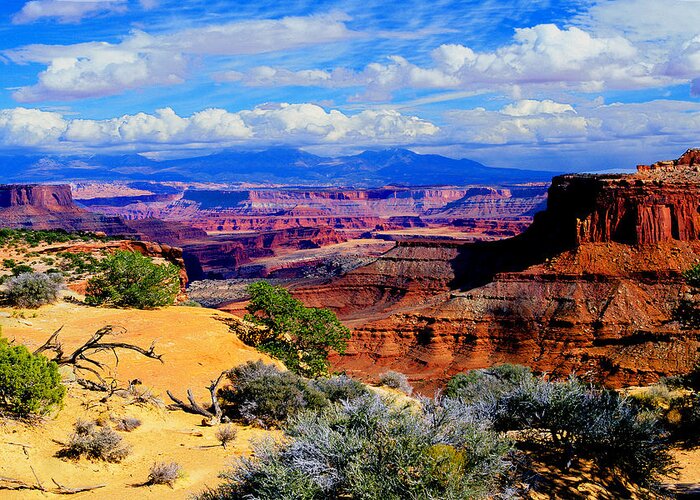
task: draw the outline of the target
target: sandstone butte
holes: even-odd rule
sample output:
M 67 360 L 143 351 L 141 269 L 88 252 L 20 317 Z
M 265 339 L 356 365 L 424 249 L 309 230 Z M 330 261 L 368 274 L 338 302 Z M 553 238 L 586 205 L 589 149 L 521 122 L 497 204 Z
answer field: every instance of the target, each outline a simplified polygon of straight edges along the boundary
M 531 227 L 519 236 L 499 241 L 462 244 L 451 242 L 404 241 L 375 261 L 325 285 L 296 289 L 296 295 L 309 305 L 333 308 L 354 331 L 347 355 L 334 358 L 335 368 L 366 378 L 390 369 L 405 372 L 418 388 L 429 392 L 457 372 L 506 362 L 526 364 L 537 370 L 562 375 L 590 372 L 612 387 L 650 383 L 662 376 L 690 371 L 698 360 L 698 331 L 683 329 L 673 316 L 679 300 L 690 292 L 680 273 L 700 261 L 700 150 L 689 150 L 679 160 L 638 167 L 638 173 L 623 175 L 564 175 L 553 178 L 546 210 L 537 214 Z

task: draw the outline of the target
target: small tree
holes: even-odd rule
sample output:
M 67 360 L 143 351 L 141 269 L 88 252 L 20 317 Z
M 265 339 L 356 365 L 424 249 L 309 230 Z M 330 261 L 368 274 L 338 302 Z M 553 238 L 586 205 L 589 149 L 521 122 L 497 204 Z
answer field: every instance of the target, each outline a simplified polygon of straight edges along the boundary
M 327 373 L 329 364 L 327 358 L 331 349 L 341 354 L 345 352 L 350 334 L 349 329 L 340 323 L 335 314 L 327 309 L 307 308 L 284 288 L 261 281 L 248 286 L 248 291 L 251 297 L 245 319 L 264 328 L 258 335 L 243 338 L 259 349 L 283 361 L 288 368 L 296 373 L 310 377 L 315 377 Z
M 148 309 L 160 307 L 172 304 L 180 291 L 179 269 L 171 263 L 157 264 L 147 257 L 135 252 L 118 251 L 103 261 L 103 271 L 89 281 L 87 289 L 86 302 L 92 305 L 110 305 L 120 307 L 131 307 L 141 309 Z
M 57 274 L 48 275 L 43 273 L 34 273 L 30 272 L 21 274 L 9 280 L 7 287 L 6 296 L 10 303 L 16 307 L 25 308 L 37 308 L 42 305 L 52 303 L 57 300 L 63 281 L 61 276 Z
M 8 412 L 16 416 L 23 417 L 46 414 L 53 408 L 61 403 L 65 394 L 65 389 L 61 382 L 57 364 L 40 355 L 33 355 L 23 346 L 12 346 L 4 339 L 0 337 L 0 410 Z
M 687 284 L 691 289 L 691 294 L 681 299 L 678 304 L 674 312 L 674 317 L 685 328 L 700 328 L 700 302 L 698 298 L 700 295 L 700 263 L 682 273 L 682 276 Z

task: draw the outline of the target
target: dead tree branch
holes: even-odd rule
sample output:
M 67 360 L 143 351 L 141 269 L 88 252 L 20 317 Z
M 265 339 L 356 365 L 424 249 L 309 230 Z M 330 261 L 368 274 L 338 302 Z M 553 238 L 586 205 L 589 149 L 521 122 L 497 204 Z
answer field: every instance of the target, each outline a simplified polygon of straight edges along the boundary
M 171 409 L 179 409 L 189 413 L 201 415 L 207 418 L 202 421 L 203 425 L 213 426 L 218 425 L 222 422 L 223 414 L 217 395 L 217 389 L 221 381 L 228 371 L 223 371 L 207 388 L 210 394 L 211 401 L 211 405 L 209 409 L 202 407 L 195 399 L 191 389 L 187 389 L 188 404 L 174 396 L 170 390 L 165 391 L 174 403 L 168 407 Z
M 94 333 L 91 338 L 68 355 L 66 355 L 59 336 L 63 326 L 53 333 L 45 343 L 34 352 L 35 355 L 44 352 L 53 352 L 54 356 L 52 360 L 60 366 L 65 365 L 72 366 L 78 383 L 88 389 L 97 391 L 114 393 L 115 389 L 114 382 L 108 384 L 102 375 L 107 367 L 106 363 L 95 359 L 94 355 L 104 352 L 111 352 L 115 359 L 115 367 L 119 364 L 119 350 L 134 351 L 148 358 L 157 360 L 163 363 L 162 354 L 155 353 L 155 340 L 148 349 L 129 343 L 104 341 L 104 337 L 115 337 L 126 333 L 126 328 L 111 325 L 107 325 Z M 97 382 L 79 376 L 79 372 L 88 372 L 96 377 Z
M 81 487 L 71 488 L 65 486 L 59 483 L 54 479 L 52 477 L 52 482 L 56 485 L 57 489 L 53 493 L 62 494 L 75 494 L 87 491 L 91 491 L 97 489 L 103 488 L 107 486 L 106 484 L 100 484 L 92 486 Z

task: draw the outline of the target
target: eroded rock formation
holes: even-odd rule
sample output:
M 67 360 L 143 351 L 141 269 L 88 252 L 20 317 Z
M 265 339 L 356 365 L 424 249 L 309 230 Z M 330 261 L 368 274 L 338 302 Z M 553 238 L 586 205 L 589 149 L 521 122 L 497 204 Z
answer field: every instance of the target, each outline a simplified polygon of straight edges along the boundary
M 556 177 L 549 191 L 548 209 L 536 216 L 533 225 L 522 235 L 502 241 L 456 245 L 452 242 L 404 242 L 374 262 L 324 286 L 296 290 L 296 295 L 311 305 L 331 307 L 355 330 L 347 356 L 335 359 L 335 367 L 366 376 L 392 369 L 407 373 L 418 387 L 429 392 L 456 372 L 506 362 L 520 363 L 561 375 L 591 371 L 608 384 L 615 386 L 654 382 L 660 376 L 688 372 L 698 361 L 698 331 L 684 329 L 674 318 L 674 311 L 687 289 L 680 273 L 699 262 L 700 194 L 699 151 L 690 151 L 676 161 L 640 168 L 638 174 L 607 176 L 571 175 Z

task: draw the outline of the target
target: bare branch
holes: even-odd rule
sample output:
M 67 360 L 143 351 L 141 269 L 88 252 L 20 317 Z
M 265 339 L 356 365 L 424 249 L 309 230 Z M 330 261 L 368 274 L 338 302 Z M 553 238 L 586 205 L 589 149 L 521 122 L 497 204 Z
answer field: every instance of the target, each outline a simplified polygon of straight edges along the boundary
M 107 486 L 106 484 L 100 484 L 92 486 L 81 487 L 71 488 L 65 486 L 59 483 L 54 479 L 52 477 L 52 481 L 58 488 L 52 492 L 59 494 L 75 494 L 87 491 L 91 491 L 97 489 L 103 488 Z
M 220 424 L 222 421 L 223 413 L 216 393 L 218 386 L 225 375 L 228 371 L 224 371 L 206 388 L 210 391 L 211 405 L 211 410 L 203 408 L 195 399 L 191 389 L 186 390 L 189 403 L 186 403 L 180 399 L 176 398 L 169 389 L 165 392 L 175 404 L 170 405 L 170 409 L 180 409 L 186 412 L 205 416 L 209 420 L 203 420 L 202 424 L 212 426 Z
M 58 336 L 64 327 L 63 325 L 51 335 L 47 341 L 41 346 L 32 353 L 35 355 L 48 350 L 56 352 L 56 357 L 59 358 L 63 356 L 62 344 L 58 340 Z
M 90 339 L 76 349 L 70 355 L 65 355 L 62 344 L 59 339 L 59 335 L 63 327 L 54 332 L 45 343 L 34 352 L 36 354 L 52 350 L 55 354 L 53 360 L 59 365 L 72 365 L 78 383 L 86 388 L 110 393 L 110 388 L 100 372 L 105 372 L 107 364 L 94 358 L 95 354 L 108 351 L 114 355 L 116 366 L 120 360 L 118 350 L 134 351 L 148 358 L 157 360 L 163 363 L 162 355 L 155 352 L 155 341 L 146 349 L 133 344 L 122 342 L 108 342 L 102 340 L 108 336 L 116 336 L 126 333 L 126 329 L 119 326 L 107 325 L 95 332 Z M 99 380 L 96 382 L 77 376 L 80 371 L 90 372 Z

